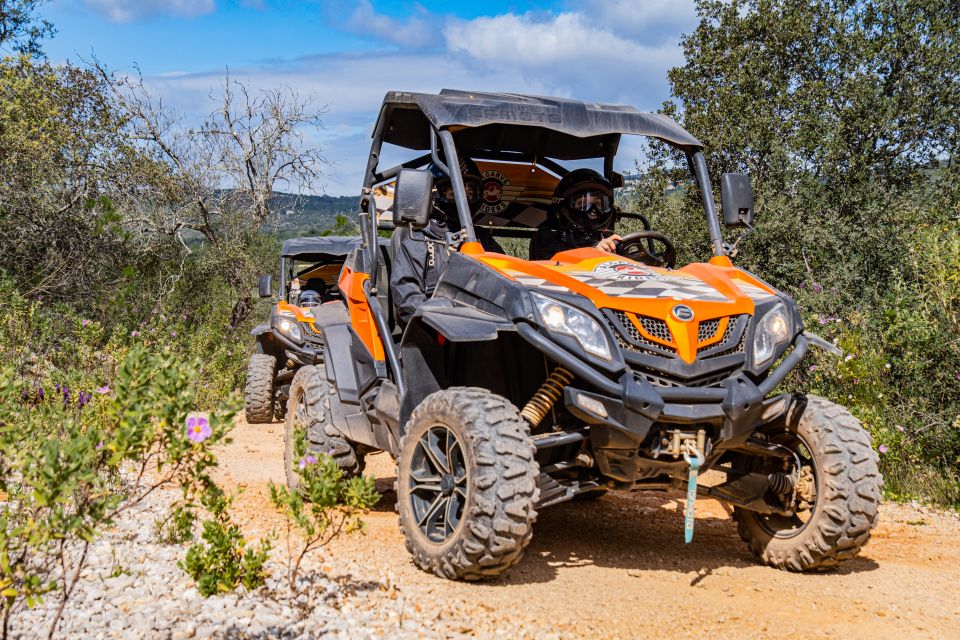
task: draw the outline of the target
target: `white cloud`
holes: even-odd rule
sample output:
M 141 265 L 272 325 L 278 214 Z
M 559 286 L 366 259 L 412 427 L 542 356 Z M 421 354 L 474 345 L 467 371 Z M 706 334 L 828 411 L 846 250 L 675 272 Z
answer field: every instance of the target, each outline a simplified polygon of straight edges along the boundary
M 215 0 L 85 0 L 85 5 L 114 22 L 126 22 L 163 15 L 171 15 L 183 17 L 194 17 L 211 13 L 216 10 Z
M 542 18 L 531 14 L 475 18 L 469 21 L 450 20 L 444 30 L 448 50 L 464 57 L 474 69 L 514 69 L 530 81 L 536 80 L 558 89 L 561 94 L 585 100 L 608 101 L 627 101 L 640 108 L 656 108 L 665 95 L 665 77 L 667 69 L 681 62 L 682 57 L 675 41 L 650 45 L 618 35 L 603 26 L 597 26 L 582 13 L 568 12 Z
M 634 0 L 581 0 L 577 5 L 577 9 L 598 25 L 605 25 L 616 33 L 648 42 L 661 42 L 667 40 L 677 43 L 680 33 L 689 32 L 696 24 L 696 10 L 693 0 L 645 0 L 641 3 Z
M 382 14 L 377 13 L 369 0 L 359 0 L 356 7 L 347 21 L 347 27 L 355 33 L 367 36 L 371 36 L 377 39 L 412 49 L 417 49 L 426 47 L 436 44 L 439 40 L 437 28 L 429 19 L 429 14 L 424 11 L 420 11 L 420 15 L 411 17 L 405 20 L 398 20 Z

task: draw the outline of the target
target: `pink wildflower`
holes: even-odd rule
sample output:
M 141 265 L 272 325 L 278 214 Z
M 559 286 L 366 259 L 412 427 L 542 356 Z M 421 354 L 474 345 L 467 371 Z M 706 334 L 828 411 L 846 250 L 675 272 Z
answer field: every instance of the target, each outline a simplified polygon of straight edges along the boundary
M 881 444 L 878 448 L 879 452 L 882 454 L 886 454 L 888 451 L 888 447 L 885 445 Z
M 212 435 L 212 429 L 207 418 L 202 416 L 191 416 L 186 420 L 187 435 L 194 443 L 201 443 Z

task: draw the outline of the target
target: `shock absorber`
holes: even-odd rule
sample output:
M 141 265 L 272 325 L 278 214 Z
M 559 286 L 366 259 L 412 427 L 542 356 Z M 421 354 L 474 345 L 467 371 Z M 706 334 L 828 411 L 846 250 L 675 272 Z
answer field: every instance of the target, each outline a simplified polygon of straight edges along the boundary
M 573 381 L 574 377 L 570 372 L 561 366 L 557 366 L 531 398 L 521 411 L 521 416 L 533 427 L 537 427 L 563 393 L 563 389 Z

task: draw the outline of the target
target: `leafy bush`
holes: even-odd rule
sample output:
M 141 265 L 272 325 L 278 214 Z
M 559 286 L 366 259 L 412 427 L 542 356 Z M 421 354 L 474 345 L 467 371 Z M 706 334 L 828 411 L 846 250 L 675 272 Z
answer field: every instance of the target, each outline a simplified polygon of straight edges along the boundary
M 372 478 L 356 477 L 345 479 L 342 471 L 329 455 L 315 456 L 307 452 L 304 433 L 301 429 L 295 435 L 295 459 L 299 461 L 295 470 L 299 480 L 299 487 L 293 491 L 284 486 L 278 486 L 271 482 L 269 486 L 271 501 L 284 516 L 287 523 L 288 577 L 291 590 L 297 590 L 297 577 L 302 562 L 307 554 L 321 548 L 342 532 L 362 531 L 364 523 L 359 517 L 379 501 Z M 294 526 L 302 537 L 299 550 L 295 551 L 290 534 Z
M 270 540 L 261 540 L 255 547 L 247 544 L 238 525 L 231 519 L 228 510 L 232 500 L 215 485 L 210 487 L 202 494 L 201 503 L 212 516 L 203 523 L 202 541 L 192 545 L 180 565 L 196 582 L 200 593 L 205 596 L 231 591 L 242 585 L 249 590 L 262 586 L 266 577 L 264 566 L 271 548 Z
M 9 366 L 0 371 L 0 489 L 5 497 L 0 513 L 0 593 L 4 598 L 4 625 L 23 605 L 31 606 L 48 593 L 57 591 L 62 608 L 80 577 L 89 543 L 117 517 L 161 487 L 180 487 L 183 503 L 189 505 L 211 491 L 210 469 L 217 464 L 212 449 L 226 442 L 236 409 L 236 401 L 202 419 L 206 432 L 203 438 L 192 437 L 190 412 L 194 408 L 198 363 L 183 363 L 168 351 L 154 354 L 133 346 L 119 364 L 110 386 L 72 388 L 50 377 L 28 378 Z M 59 622 L 59 612 L 52 623 L 51 633 Z

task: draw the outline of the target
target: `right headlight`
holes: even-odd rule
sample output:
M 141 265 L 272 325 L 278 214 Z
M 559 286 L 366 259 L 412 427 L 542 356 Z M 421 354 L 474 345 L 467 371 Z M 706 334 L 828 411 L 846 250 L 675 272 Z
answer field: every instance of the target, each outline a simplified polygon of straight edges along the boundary
M 530 294 L 545 327 L 552 332 L 573 337 L 585 351 L 609 362 L 612 358 L 611 348 L 604 332 L 599 323 L 587 314 L 571 306 L 545 296 L 535 293 Z
M 301 328 L 297 320 L 292 317 L 286 317 L 280 316 L 275 322 L 275 326 L 279 332 L 285 335 L 298 343 L 302 341 L 302 333 Z
M 790 321 L 784 304 L 778 304 L 761 318 L 756 327 L 754 334 L 752 354 L 754 367 L 760 367 L 773 359 L 778 347 L 788 342 L 791 336 Z

